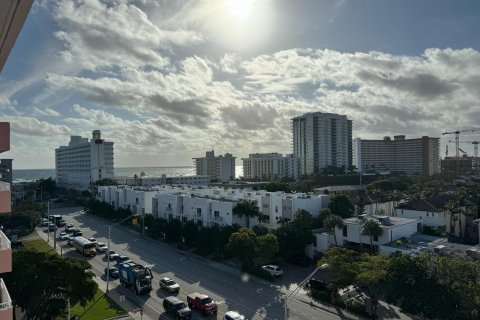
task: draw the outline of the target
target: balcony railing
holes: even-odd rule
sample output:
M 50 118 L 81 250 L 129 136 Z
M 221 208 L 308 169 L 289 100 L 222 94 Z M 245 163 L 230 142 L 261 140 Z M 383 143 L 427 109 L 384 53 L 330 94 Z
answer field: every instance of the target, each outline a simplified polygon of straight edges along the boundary
M 0 230 L 0 274 L 2 273 L 11 272 L 12 270 L 12 260 L 11 243 L 4 233 Z
M 218 216 L 212 215 L 210 216 L 210 220 L 219 221 L 223 221 L 223 217 L 222 216 Z
M 0 278 L 0 319 L 12 319 L 13 311 L 13 304 L 6 286 L 2 278 Z

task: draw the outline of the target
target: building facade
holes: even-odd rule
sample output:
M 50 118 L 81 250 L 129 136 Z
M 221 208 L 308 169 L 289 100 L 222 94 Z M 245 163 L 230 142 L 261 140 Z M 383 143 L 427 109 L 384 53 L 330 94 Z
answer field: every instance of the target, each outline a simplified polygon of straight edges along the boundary
M 101 138 L 100 130 L 94 130 L 92 133 L 92 138 L 89 142 L 87 138 L 83 138 L 79 136 L 72 136 L 68 146 L 61 146 L 55 150 L 56 180 L 58 186 L 72 189 L 81 190 L 89 189 L 91 183 L 105 178 L 114 179 L 114 171 L 113 142 L 108 142 Z
M 254 154 L 250 154 L 248 158 L 242 158 L 243 166 L 243 176 L 247 179 L 268 180 L 276 178 L 290 178 L 296 180 L 300 179 L 300 158 L 292 156 L 294 154 L 289 154 L 284 157 L 280 154 L 276 153 L 266 153 L 262 154 L 256 153 Z
M 147 187 L 151 187 L 163 185 L 200 185 L 205 186 L 210 183 L 210 177 L 205 175 L 203 176 L 193 175 L 195 176 L 174 176 L 168 177 L 164 174 L 160 177 L 139 177 L 135 178 L 129 177 L 115 177 L 116 182 L 121 185 L 138 186 Z
M 196 169 L 196 176 L 209 176 L 212 181 L 228 182 L 235 179 L 235 161 L 236 157 L 229 153 L 224 154 L 226 155 L 215 156 L 214 150 L 210 151 L 207 151 L 205 157 L 197 158 L 193 158 Z
M 2 228 L 0 228 L 0 319 L 10 320 L 13 316 L 13 305 L 7 288 L 2 278 L 2 274 L 7 273 L 12 271 L 12 257 L 11 242 L 3 232 Z M 9 214 L 11 211 L 11 191 L 9 182 L 0 181 L 0 214 Z M 7 122 L 0 122 L 0 153 L 10 150 L 10 124 Z
M 125 208 L 130 210 L 134 213 L 141 213 L 152 214 L 155 218 L 177 219 L 184 223 L 188 221 L 193 221 L 200 226 L 209 227 L 216 225 L 223 226 L 229 226 L 235 224 L 246 227 L 245 217 L 240 217 L 233 214 L 233 209 L 241 199 L 247 199 L 255 201 L 264 219 L 261 223 L 252 218 L 249 222 L 249 228 L 259 224 L 269 229 L 277 229 L 282 222 L 294 219 L 298 211 L 302 209 L 309 211 L 313 216 L 318 216 L 321 210 L 328 206 L 329 197 L 325 195 L 316 196 L 299 193 L 290 194 L 282 192 L 272 192 L 243 189 L 229 189 L 214 187 L 172 186 L 164 185 L 159 187 L 148 188 L 120 186 L 98 186 L 97 200 L 111 204 L 114 208 Z
M 13 159 L 0 159 L 0 181 L 7 182 L 7 183 L 12 184 L 13 180 L 12 167 Z
M 363 173 L 376 172 L 401 172 L 407 174 L 431 175 L 440 172 L 440 139 L 424 136 L 420 138 L 410 139 L 405 139 L 405 135 L 397 135 L 393 140 L 389 137 L 385 137 L 383 140 L 365 140 L 359 138 L 355 139 L 355 150 L 356 166 L 358 170 Z
M 316 112 L 314 113 L 308 113 L 292 119 L 293 147 L 293 155 L 301 159 L 301 174 L 311 174 L 320 173 L 322 169 L 329 167 L 335 167 L 339 168 L 343 167 L 347 168 L 352 165 L 352 121 L 347 119 L 346 115 L 341 115 L 329 113 Z

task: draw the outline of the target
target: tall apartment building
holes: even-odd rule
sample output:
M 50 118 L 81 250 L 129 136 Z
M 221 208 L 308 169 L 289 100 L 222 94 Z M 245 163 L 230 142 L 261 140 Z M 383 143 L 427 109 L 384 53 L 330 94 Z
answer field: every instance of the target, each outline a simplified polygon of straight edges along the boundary
M 243 172 L 244 178 L 251 179 L 260 179 L 287 178 L 291 178 L 297 181 L 300 177 L 300 158 L 296 157 L 291 154 L 287 154 L 284 158 L 280 153 L 264 153 L 262 154 L 256 153 L 254 154 L 249 154 L 249 158 L 242 158 L 243 164 Z
M 193 158 L 196 169 L 196 175 L 200 176 L 205 175 L 209 176 L 212 182 L 213 181 L 227 182 L 235 179 L 235 161 L 236 157 L 229 153 L 224 154 L 226 155 L 214 156 L 214 150 L 211 151 L 207 151 L 205 157 L 197 158 Z
M 355 138 L 356 164 L 357 169 L 363 173 L 380 171 L 399 172 L 410 174 L 431 175 L 440 172 L 440 139 L 424 136 L 420 138 L 410 139 L 405 139 L 405 135 L 397 135 L 393 140 L 389 137 L 386 137 L 382 140 L 364 140 L 359 138 Z
M 0 228 L 0 319 L 12 319 L 13 315 L 13 305 L 6 286 L 1 276 L 3 274 L 12 271 L 12 261 L 11 242 Z M 0 180 L 0 214 L 9 214 L 11 211 L 11 193 L 10 184 Z M 10 124 L 7 122 L 0 122 L 0 153 L 10 150 Z
M 352 121 L 347 119 L 346 115 L 341 115 L 329 113 L 316 112 L 314 113 L 308 113 L 292 119 L 293 145 L 293 155 L 301 159 L 301 174 L 309 174 L 320 173 L 323 168 L 330 167 L 343 167 L 347 168 L 352 165 Z
M 55 150 L 56 176 L 56 181 L 58 186 L 79 190 L 84 190 L 89 189 L 90 183 L 106 178 L 114 179 L 113 142 L 108 142 L 101 138 L 101 133 L 99 129 L 92 132 L 92 138 L 89 142 L 87 138 L 83 138 L 80 136 L 72 136 L 68 146 L 61 146 Z

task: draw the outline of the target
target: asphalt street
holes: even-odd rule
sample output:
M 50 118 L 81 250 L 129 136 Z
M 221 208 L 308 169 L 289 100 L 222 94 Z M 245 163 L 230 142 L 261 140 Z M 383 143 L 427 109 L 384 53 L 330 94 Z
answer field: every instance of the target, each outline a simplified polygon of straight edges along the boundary
M 159 287 L 159 280 L 166 276 L 173 278 L 180 286 L 179 298 L 186 302 L 186 295 L 195 292 L 206 293 L 218 303 L 218 314 L 204 318 L 198 311 L 192 310 L 192 319 L 222 319 L 225 312 L 229 310 L 235 310 L 244 315 L 246 319 L 284 319 L 284 307 L 285 295 L 291 293 L 304 278 L 311 272 L 313 268 L 287 267 L 285 276 L 274 283 L 268 282 L 258 278 L 245 275 L 234 267 L 225 264 L 214 262 L 193 254 L 178 250 L 167 244 L 142 237 L 136 232 L 127 228 L 115 226 L 111 228 L 110 248 L 120 254 L 129 256 L 134 262 L 151 267 L 154 276 L 153 289 L 149 294 L 137 296 L 119 284 L 119 280 L 110 280 L 109 285 L 111 296 L 119 297 L 123 296 L 133 306 L 139 307 L 143 306 L 144 313 L 141 319 L 170 319 L 164 312 L 162 305 L 163 298 L 171 295 Z M 55 214 L 62 214 L 66 221 L 81 229 L 85 237 L 94 237 L 100 242 L 108 243 L 108 230 L 109 222 L 100 218 L 79 211 L 66 213 L 67 210 L 57 209 Z M 308 304 L 305 291 L 301 290 L 296 296 L 288 300 L 289 312 L 289 319 L 341 319 L 337 316 L 321 309 L 315 308 Z M 103 272 L 108 263 L 103 253 L 93 258 L 84 258 L 72 248 L 57 238 L 57 252 L 61 247 L 65 256 L 87 259 L 96 273 L 100 288 L 106 288 L 106 279 Z M 40 229 L 40 236 L 47 241 L 47 233 Z M 49 244 L 53 246 L 53 236 L 51 232 Z M 63 229 L 59 228 L 57 236 Z

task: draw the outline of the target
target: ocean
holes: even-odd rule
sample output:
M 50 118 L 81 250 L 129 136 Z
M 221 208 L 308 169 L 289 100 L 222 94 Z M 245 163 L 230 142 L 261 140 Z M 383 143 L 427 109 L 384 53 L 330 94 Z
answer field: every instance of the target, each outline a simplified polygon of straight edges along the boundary
M 125 176 L 132 177 L 136 174 L 140 176 L 141 172 L 144 172 L 146 177 L 157 177 L 165 174 L 167 177 L 172 176 L 186 176 L 195 175 L 195 167 L 187 166 L 182 167 L 122 167 L 113 169 L 115 177 Z M 13 183 L 28 182 L 44 178 L 55 177 L 55 169 L 13 169 Z M 237 178 L 243 175 L 243 166 L 236 166 L 235 175 Z

